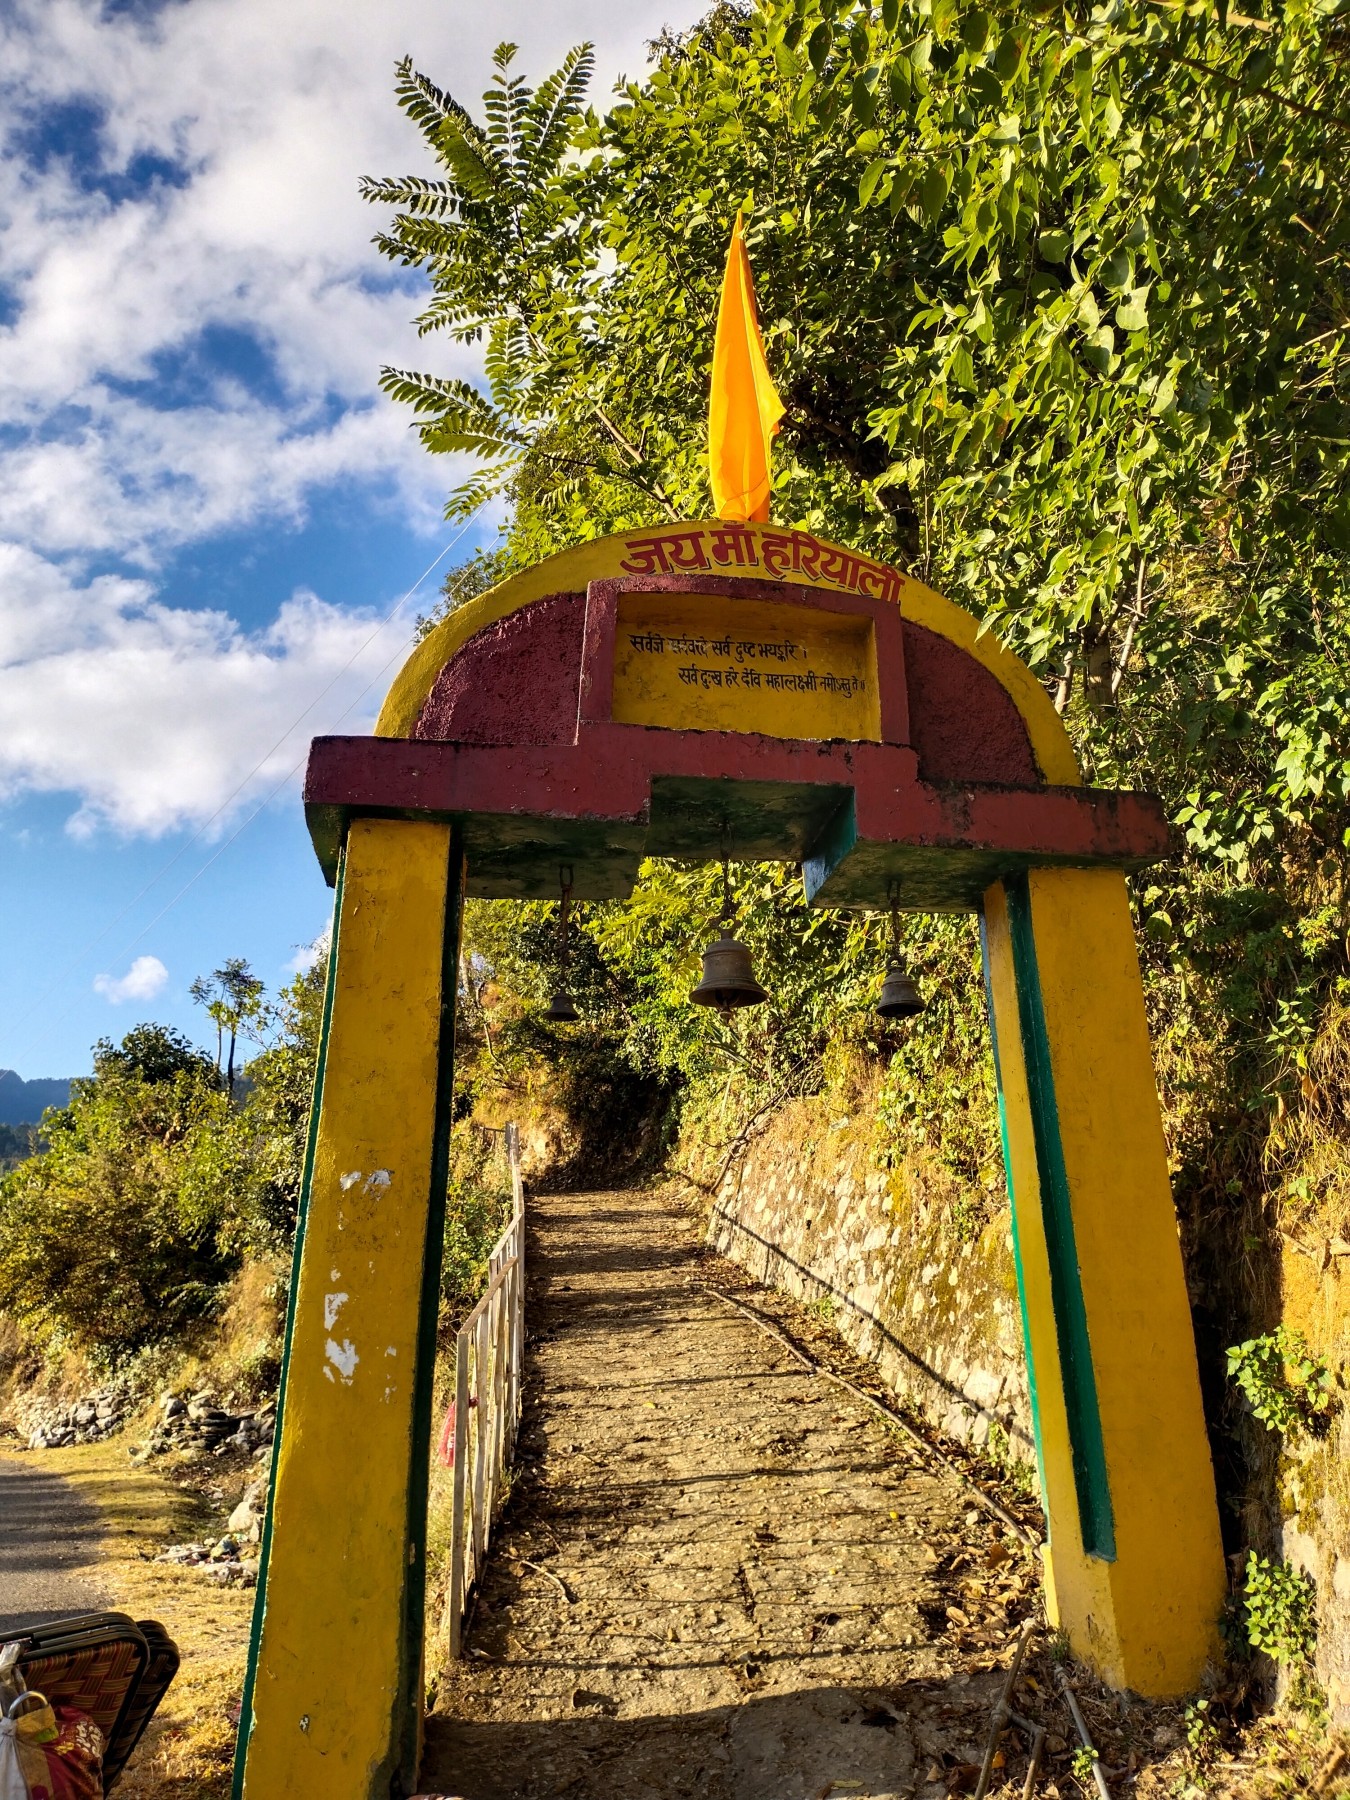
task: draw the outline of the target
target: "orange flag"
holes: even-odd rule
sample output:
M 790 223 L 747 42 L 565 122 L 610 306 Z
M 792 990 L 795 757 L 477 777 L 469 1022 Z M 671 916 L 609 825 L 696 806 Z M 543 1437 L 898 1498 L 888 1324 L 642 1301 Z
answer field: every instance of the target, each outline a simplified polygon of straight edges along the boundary
M 771 478 L 771 441 L 786 410 L 770 377 L 757 316 L 752 275 L 743 235 L 742 215 L 737 213 L 722 287 L 713 358 L 709 424 L 710 474 L 716 516 L 730 520 L 768 521 Z

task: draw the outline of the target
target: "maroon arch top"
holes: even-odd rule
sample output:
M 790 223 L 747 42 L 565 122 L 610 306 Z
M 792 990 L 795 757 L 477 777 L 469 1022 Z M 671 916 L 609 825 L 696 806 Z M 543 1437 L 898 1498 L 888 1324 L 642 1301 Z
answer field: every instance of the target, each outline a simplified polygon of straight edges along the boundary
M 415 735 L 420 740 L 505 745 L 563 744 L 575 740 L 586 622 L 586 594 L 560 593 L 532 603 L 486 627 L 469 639 L 441 670 L 416 722 Z M 911 743 L 918 755 L 920 776 L 929 782 L 970 782 L 1033 787 L 1043 784 L 1026 727 L 1010 695 L 984 665 L 932 630 L 908 620 L 903 622 L 904 666 Z
M 346 823 L 355 814 L 456 819 L 463 827 L 469 892 L 489 897 L 555 898 L 566 870 L 579 900 L 627 894 L 643 856 L 799 861 L 812 904 L 883 909 L 897 892 L 901 907 L 974 910 L 991 882 L 1018 869 L 1047 864 L 1141 866 L 1167 853 L 1168 831 L 1160 804 L 1147 796 L 1051 786 L 1038 766 L 1025 724 L 1010 694 L 981 662 L 941 635 L 908 619 L 890 601 L 719 574 L 595 580 L 585 592 L 560 592 L 529 603 L 469 637 L 439 671 L 410 738 L 316 739 L 306 785 L 307 814 L 324 869 L 332 880 Z M 875 656 L 881 740 L 795 738 L 745 731 L 625 723 L 614 718 L 613 692 L 617 623 L 624 594 L 664 592 L 775 600 L 828 613 L 866 619 Z

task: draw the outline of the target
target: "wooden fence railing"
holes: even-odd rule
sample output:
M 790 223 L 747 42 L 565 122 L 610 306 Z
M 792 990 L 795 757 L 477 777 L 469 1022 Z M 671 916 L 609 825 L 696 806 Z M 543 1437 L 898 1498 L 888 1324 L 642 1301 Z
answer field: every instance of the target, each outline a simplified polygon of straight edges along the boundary
M 454 1422 L 447 1435 L 453 1466 L 451 1565 L 444 1626 L 450 1656 L 460 1656 L 466 1608 L 483 1569 L 493 1528 L 504 1497 L 504 1478 L 514 1456 L 522 1399 L 525 1251 L 524 1200 L 517 1125 L 507 1124 L 505 1134 L 513 1197 L 513 1218 L 490 1254 L 488 1288 L 460 1329 L 454 1346 Z

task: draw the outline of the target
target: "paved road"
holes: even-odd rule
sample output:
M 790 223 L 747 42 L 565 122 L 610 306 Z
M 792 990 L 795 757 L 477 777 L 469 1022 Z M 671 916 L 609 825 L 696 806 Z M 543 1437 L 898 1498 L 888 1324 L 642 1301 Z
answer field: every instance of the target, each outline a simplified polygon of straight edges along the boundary
M 36 1615 L 47 1616 L 87 1612 L 109 1604 L 97 1584 L 79 1572 L 95 1561 L 101 1525 L 98 1513 L 61 1477 L 25 1464 L 22 1458 L 0 1456 L 0 1638 L 19 1620 Z

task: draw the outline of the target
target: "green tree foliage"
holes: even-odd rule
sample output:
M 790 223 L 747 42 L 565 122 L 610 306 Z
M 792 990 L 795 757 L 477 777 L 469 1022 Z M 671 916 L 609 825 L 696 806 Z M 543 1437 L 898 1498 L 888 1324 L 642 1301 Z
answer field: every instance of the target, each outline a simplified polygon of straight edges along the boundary
M 195 1086 L 212 1079 L 209 1060 L 177 1029 L 156 1024 L 143 1024 L 132 1028 L 116 1046 L 107 1038 L 98 1040 L 93 1053 L 95 1075 L 129 1077 L 157 1088 L 172 1083 L 184 1076 Z M 213 1075 L 219 1076 L 218 1060 Z
M 583 1023 L 552 1031 L 540 1019 L 550 995 L 563 981 L 554 904 L 471 901 L 466 909 L 462 1057 L 481 1092 L 528 1090 L 533 1071 L 547 1070 L 550 1089 L 582 1131 L 600 1141 L 629 1125 L 636 1107 L 666 1108 L 678 1094 L 687 1119 L 700 1119 L 711 1141 L 733 1135 L 745 1117 L 792 1096 L 850 1084 L 859 1068 L 875 1067 L 888 1164 L 906 1146 L 923 1146 L 954 1174 L 997 1194 L 1002 1185 L 977 936 L 968 920 L 900 920 L 902 952 L 928 998 L 927 1012 L 901 1029 L 883 1024 L 874 1012 L 890 938 L 880 919 L 807 909 L 795 871 L 775 866 L 731 865 L 736 932 L 746 944 L 769 1000 L 728 1018 L 690 1003 L 706 945 L 719 934 L 723 872 L 651 859 L 643 864 L 630 900 L 580 906 L 565 976 Z
M 593 277 L 593 225 L 568 199 L 568 165 L 594 60 L 587 45 L 572 51 L 559 69 L 534 90 L 510 71 L 517 46 L 502 43 L 495 52 L 496 78 L 484 98 L 485 124 L 479 125 L 459 103 L 405 61 L 398 69 L 398 100 L 444 168 L 444 179 L 367 180 L 362 187 L 368 200 L 401 208 L 391 229 L 377 240 L 385 254 L 406 265 L 445 264 L 434 299 L 418 323 L 422 334 L 444 329 L 456 342 L 483 342 L 490 394 L 463 381 L 388 369 L 382 378 L 387 393 L 414 406 L 429 450 L 475 452 L 489 462 L 489 472 L 461 490 L 455 509 L 470 512 L 500 490 L 527 460 L 553 483 L 569 484 L 620 467 L 648 501 L 671 508 L 652 470 L 652 456 L 624 433 L 596 394 L 582 396 L 586 429 L 575 433 L 560 421 L 569 385 L 556 379 L 556 298 L 562 285 L 579 294 Z
M 724 1079 L 733 1070 L 753 1086 L 791 1093 L 813 1085 L 827 1044 L 857 1030 L 869 985 L 868 959 L 858 952 L 875 924 L 862 918 L 807 910 L 796 875 L 775 865 L 738 867 L 731 870 L 735 929 L 748 948 L 769 1001 L 724 1020 L 710 1009 L 690 1006 L 688 997 L 700 978 L 702 949 L 718 935 L 724 883 L 720 867 L 691 869 L 666 862 L 649 862 L 631 901 L 593 909 L 585 925 L 607 964 L 623 975 L 629 997 L 625 1017 L 632 1053 L 653 1068 L 692 1081 Z
M 204 1007 L 217 1029 L 217 1070 L 221 1068 L 223 1040 L 228 1035 L 228 1052 L 225 1062 L 226 1091 L 232 1096 L 234 1091 L 236 1046 L 239 1034 L 249 1035 L 264 1014 L 264 984 L 255 976 L 244 958 L 230 958 L 208 978 L 198 976 L 190 986 L 192 1000 Z
M 700 971 L 700 952 L 718 933 L 721 872 L 647 863 L 632 900 L 597 909 L 588 925 L 607 961 L 625 972 L 637 995 L 628 1019 L 628 1053 L 684 1080 L 696 1109 L 723 1122 L 739 1115 L 790 1095 L 815 1092 L 824 1084 L 847 1085 L 852 1062 L 875 1066 L 880 1077 L 879 1108 L 890 1162 L 905 1148 L 924 1147 L 955 1174 L 1002 1188 L 977 941 L 969 920 L 900 920 L 900 950 L 926 998 L 926 1012 L 900 1029 L 877 1020 L 874 1009 L 890 947 L 888 926 L 875 916 L 814 911 L 806 906 L 797 871 L 779 865 L 740 870 L 734 888 L 738 936 L 746 943 L 769 1000 L 724 1022 L 715 1012 L 688 1004 Z
M 12 1167 L 34 1153 L 34 1126 L 27 1124 L 12 1125 L 0 1123 L 0 1173 Z
M 457 1052 L 457 1111 L 466 1114 L 480 1103 L 489 1116 L 512 1116 L 541 1098 L 566 1119 L 567 1129 L 548 1179 L 581 1184 L 615 1182 L 650 1165 L 660 1148 L 672 1090 L 679 1072 L 648 1055 L 632 1029 L 636 991 L 618 962 L 611 962 L 598 948 L 593 931 L 603 908 L 573 907 L 566 958 L 562 955 L 557 904 L 470 901 L 466 907 Z M 577 1001 L 582 1022 L 559 1030 L 543 1017 L 551 995 L 564 985 Z
M 104 1039 L 95 1047 L 93 1075 L 73 1083 L 70 1106 L 44 1115 L 37 1151 L 0 1180 L 0 1308 L 40 1347 L 81 1349 L 114 1363 L 151 1344 L 178 1339 L 211 1312 L 244 1253 L 282 1251 L 293 1233 L 322 1010 L 323 962 L 289 986 L 272 1014 L 272 1043 L 247 1067 L 247 1093 L 236 1103 L 216 1063 L 173 1029 L 151 1024 L 137 1026 L 116 1045 Z
M 246 1248 L 263 1252 L 287 1250 L 295 1235 L 327 981 L 327 955 L 296 976 L 269 1011 L 268 1044 L 247 1066 L 248 1095 L 233 1120 L 232 1136 L 246 1186 L 242 1223 Z
M 41 1126 L 46 1148 L 7 1177 L 0 1189 L 0 1308 L 47 1342 L 124 1352 L 180 1331 L 204 1312 L 230 1265 L 219 1239 L 230 1199 L 218 1186 L 216 1148 L 229 1106 L 213 1064 L 171 1030 L 141 1025 L 118 1048 L 103 1040 L 95 1049 L 93 1076 L 73 1083 L 70 1106 L 46 1114 Z
M 483 1292 L 487 1280 L 489 1256 L 511 1217 L 513 1201 L 503 1136 L 466 1119 L 452 1135 L 451 1161 L 441 1275 L 441 1330 L 447 1339 L 458 1327 Z
M 1167 779 L 1196 847 L 1243 861 L 1290 823 L 1343 850 L 1350 767 L 1344 714 L 1350 429 L 1345 353 L 1350 314 L 1343 166 L 1350 141 L 1350 33 L 1341 4 L 1298 4 L 1264 21 L 1147 4 L 1098 10 L 931 0 L 871 7 L 835 0 L 770 0 L 749 13 L 722 6 L 602 116 L 580 113 L 584 50 L 533 92 L 511 71 L 514 46 L 502 45 L 483 125 L 405 64 L 398 99 L 445 168 L 442 182 L 368 181 L 368 198 L 400 209 L 378 242 L 388 256 L 429 269 L 433 293 L 419 327 L 487 343 L 487 393 L 387 370 L 386 388 L 415 407 L 429 448 L 476 449 L 515 491 L 520 549 L 707 505 L 701 439 L 718 280 L 731 218 L 744 202 L 771 362 L 789 408 L 774 511 L 907 562 L 995 624 L 1031 661 L 1088 702 L 1083 747 L 1104 778 L 1145 771 Z M 1134 692 L 1124 726 L 1098 716 Z
M 773 514 L 905 565 L 977 613 L 1039 671 L 1063 712 L 1090 780 L 1159 791 L 1187 844 L 1187 858 L 1139 884 L 1147 975 L 1183 1197 L 1220 1214 L 1295 1175 L 1286 1120 L 1306 1100 L 1319 1023 L 1346 998 L 1350 681 L 1350 254 L 1344 174 L 1350 143 L 1350 20 L 1344 0 L 1296 0 L 1263 14 L 1132 0 L 1093 9 L 1025 0 L 764 0 L 716 7 L 693 33 L 661 39 L 654 68 L 600 110 L 581 110 L 582 51 L 532 91 L 503 45 L 482 122 L 405 64 L 398 99 L 442 167 L 439 183 L 368 182 L 368 197 L 394 212 L 377 241 L 388 256 L 427 272 L 431 293 L 419 327 L 489 346 L 481 391 L 388 370 L 386 389 L 410 405 L 429 448 L 476 449 L 486 466 L 451 502 L 461 512 L 502 491 L 514 504 L 497 568 L 525 564 L 563 543 L 708 507 L 703 437 L 717 291 L 733 215 L 744 206 L 770 363 L 787 404 Z M 698 876 L 649 874 L 625 919 L 596 926 L 605 956 L 637 986 L 632 1044 L 687 1068 L 715 1025 L 674 1015 L 695 946 L 687 920 L 706 900 Z M 981 1112 L 970 939 L 935 933 L 943 995 L 966 994 L 926 1069 Z M 864 990 L 861 935 L 841 955 L 836 1017 Z M 897 1075 L 896 1128 L 911 1129 L 931 1084 Z M 829 978 L 828 928 L 801 951 L 802 988 Z M 799 932 L 783 887 L 750 905 L 747 933 L 764 908 Z M 923 1063 L 924 1022 L 905 1061 Z

